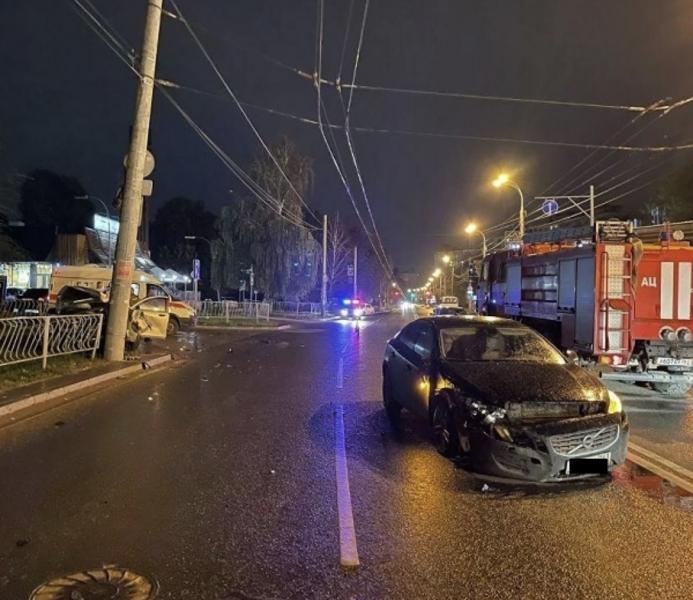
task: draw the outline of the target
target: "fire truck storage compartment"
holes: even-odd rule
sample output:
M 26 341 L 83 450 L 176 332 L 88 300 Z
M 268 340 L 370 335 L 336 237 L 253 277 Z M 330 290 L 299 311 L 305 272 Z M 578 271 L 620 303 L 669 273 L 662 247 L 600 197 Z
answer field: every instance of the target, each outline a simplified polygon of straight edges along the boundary
M 505 314 L 517 316 L 521 315 L 522 285 L 522 266 L 519 256 L 508 260 L 506 267 L 506 282 L 507 290 L 505 298 Z
M 556 256 L 551 254 L 539 254 L 525 257 L 524 256 L 522 270 L 522 314 L 527 317 L 557 321 L 558 317 L 557 311 L 558 289 L 558 262 Z

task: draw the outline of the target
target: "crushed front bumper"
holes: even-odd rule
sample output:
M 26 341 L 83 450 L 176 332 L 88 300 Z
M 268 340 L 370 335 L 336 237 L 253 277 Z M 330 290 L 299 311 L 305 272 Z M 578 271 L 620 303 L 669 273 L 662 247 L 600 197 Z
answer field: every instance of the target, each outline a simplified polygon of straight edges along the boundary
M 510 443 L 493 437 L 483 428 L 471 430 L 471 447 L 470 456 L 472 468 L 481 473 L 509 479 L 537 482 L 558 482 L 575 479 L 581 479 L 601 475 L 596 466 L 606 460 L 607 472 L 625 461 L 629 430 L 628 418 L 622 413 L 607 415 L 599 415 L 532 425 L 509 427 L 514 443 Z M 595 459 L 595 473 L 584 472 L 584 465 L 589 463 L 581 459 Z M 571 462 L 579 458 L 583 468 L 580 473 L 571 472 Z

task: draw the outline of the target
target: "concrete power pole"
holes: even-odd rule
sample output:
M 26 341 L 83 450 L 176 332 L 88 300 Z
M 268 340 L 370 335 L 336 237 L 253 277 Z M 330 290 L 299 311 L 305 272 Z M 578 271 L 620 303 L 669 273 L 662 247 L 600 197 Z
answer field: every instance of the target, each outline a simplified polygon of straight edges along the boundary
M 322 306 L 322 316 L 325 317 L 327 310 L 327 283 L 328 279 L 327 272 L 327 253 L 328 231 L 328 218 L 326 213 L 323 219 L 323 249 L 322 272 L 321 302 Z
M 353 280 L 353 298 L 358 298 L 358 286 L 357 282 L 358 272 L 358 253 L 357 246 L 354 246 L 354 255 L 353 262 L 354 260 L 353 275 L 354 275 Z
M 125 335 L 127 330 L 132 279 L 134 271 L 134 261 L 138 228 L 141 216 L 143 199 L 142 190 L 150 120 L 159 35 L 163 0 L 148 0 L 148 5 L 141 56 L 140 69 L 141 77 L 136 101 L 134 118 L 128 156 L 128 164 L 121 211 L 119 234 L 117 240 L 115 262 L 113 270 L 108 321 L 105 345 L 105 359 L 112 361 L 123 360 L 124 354 Z

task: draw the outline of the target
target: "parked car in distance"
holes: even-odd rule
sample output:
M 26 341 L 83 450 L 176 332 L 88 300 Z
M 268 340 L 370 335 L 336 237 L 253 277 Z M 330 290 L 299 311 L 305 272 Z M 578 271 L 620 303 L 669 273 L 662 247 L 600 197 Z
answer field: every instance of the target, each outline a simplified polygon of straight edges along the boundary
M 470 314 L 468 310 L 462 307 L 457 306 L 453 307 L 449 306 L 438 306 L 434 308 L 433 314 L 437 316 L 442 316 L 446 315 L 455 316 L 460 316 Z
M 21 288 L 13 287 L 7 287 L 6 292 L 5 301 L 9 302 L 14 301 L 21 298 L 23 290 Z
M 428 304 L 415 304 L 415 311 L 416 315 L 421 317 L 433 315 L 433 307 Z
M 366 316 L 375 314 L 375 309 L 372 304 L 368 303 L 363 303 L 362 307 L 363 311 L 363 315 Z
M 474 471 L 506 479 L 551 482 L 605 475 L 625 460 L 629 426 L 619 398 L 596 378 L 567 358 L 538 333 L 514 321 L 490 317 L 468 316 L 456 317 L 442 316 L 415 320 L 407 325 L 387 344 L 383 365 L 383 400 L 388 417 L 396 424 L 403 408 L 428 420 L 438 452 L 446 456 L 462 455 Z
M 136 349 L 143 339 L 163 339 L 167 337 L 168 325 L 170 315 L 168 298 L 163 296 L 153 296 L 142 299 L 132 295 L 126 337 L 126 345 L 128 349 Z M 88 287 L 70 286 L 64 286 L 57 295 L 56 302 L 56 314 L 75 314 L 96 313 L 104 315 L 104 326 L 108 315 L 109 303 L 109 296 L 107 292 Z M 105 326 L 102 331 L 103 336 L 105 332 Z

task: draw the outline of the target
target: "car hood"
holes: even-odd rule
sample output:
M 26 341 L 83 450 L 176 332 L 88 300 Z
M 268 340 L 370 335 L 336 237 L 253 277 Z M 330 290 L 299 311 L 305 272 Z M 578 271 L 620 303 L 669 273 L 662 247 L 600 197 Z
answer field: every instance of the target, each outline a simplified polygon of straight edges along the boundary
M 444 361 L 441 366 L 441 374 L 464 391 L 478 397 L 486 402 L 501 406 L 508 402 L 524 402 L 528 401 L 553 402 L 596 400 L 607 400 L 608 392 L 601 382 L 581 368 L 575 365 L 561 365 L 541 363 L 508 362 L 466 362 Z

